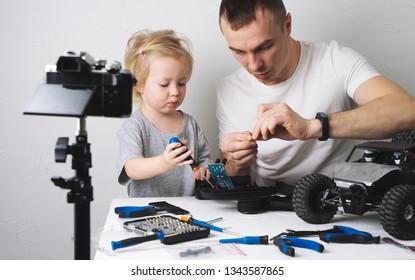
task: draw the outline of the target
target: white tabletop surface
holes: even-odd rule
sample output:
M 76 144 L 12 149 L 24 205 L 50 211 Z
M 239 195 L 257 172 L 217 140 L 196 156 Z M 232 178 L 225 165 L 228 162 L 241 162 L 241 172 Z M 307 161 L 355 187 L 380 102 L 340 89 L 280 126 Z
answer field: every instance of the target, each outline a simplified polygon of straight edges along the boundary
M 222 217 L 221 221 L 214 223 L 217 227 L 225 228 L 242 236 L 258 236 L 267 235 L 271 238 L 289 229 L 296 230 L 322 230 L 329 229 L 336 225 L 347 226 L 370 233 L 374 236 L 391 237 L 383 230 L 377 213 L 368 213 L 362 216 L 339 214 L 335 216 L 331 223 L 319 225 L 308 224 L 296 216 L 295 212 L 275 211 L 270 211 L 259 214 L 243 214 L 237 211 L 237 201 L 199 200 L 193 197 L 159 197 L 155 198 L 117 198 L 112 201 L 104 228 L 91 239 L 96 239 L 96 260 L 116 259 L 135 260 L 182 260 L 179 254 L 188 249 L 197 249 L 209 246 L 211 250 L 209 253 L 201 254 L 189 258 L 224 260 L 228 259 L 237 260 L 255 260 L 290 259 L 291 257 L 283 255 L 271 241 L 269 245 L 220 244 L 218 239 L 233 238 L 237 237 L 226 233 L 211 231 L 209 237 L 197 240 L 170 245 L 161 244 L 160 240 L 151 241 L 130 247 L 115 250 L 111 250 L 111 241 L 116 241 L 139 235 L 125 230 L 122 225 L 126 221 L 135 219 L 120 219 L 114 212 L 114 208 L 120 206 L 147 206 L 149 202 L 164 201 L 189 211 L 195 219 L 207 221 Z M 384 242 L 377 244 L 346 244 L 326 243 L 315 237 L 305 237 L 308 239 L 316 241 L 324 245 L 324 252 L 320 253 L 307 249 L 295 248 L 295 259 L 308 259 L 322 260 L 327 259 L 344 260 L 373 260 L 382 259 L 386 260 L 407 259 L 411 260 L 415 259 L 415 253 Z M 406 245 L 415 246 L 415 240 L 409 241 L 403 241 L 394 239 Z

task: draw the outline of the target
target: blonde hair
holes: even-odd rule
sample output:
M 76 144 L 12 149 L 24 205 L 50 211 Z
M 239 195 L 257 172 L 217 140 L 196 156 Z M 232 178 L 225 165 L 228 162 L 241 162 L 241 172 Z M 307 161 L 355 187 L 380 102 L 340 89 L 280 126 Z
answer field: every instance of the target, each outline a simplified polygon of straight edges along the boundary
M 136 89 L 139 85 L 144 86 L 149 74 L 149 62 L 147 58 L 148 55 L 155 55 L 161 57 L 172 57 L 184 63 L 187 67 L 187 80 L 189 80 L 191 76 L 193 67 L 193 58 L 191 54 L 192 48 L 190 40 L 183 36 L 179 36 L 174 30 L 161 30 L 152 32 L 148 30 L 144 30 L 134 33 L 128 41 L 124 58 L 125 66 L 129 69 L 136 80 L 136 85 L 133 89 L 133 97 L 141 102 L 141 93 Z

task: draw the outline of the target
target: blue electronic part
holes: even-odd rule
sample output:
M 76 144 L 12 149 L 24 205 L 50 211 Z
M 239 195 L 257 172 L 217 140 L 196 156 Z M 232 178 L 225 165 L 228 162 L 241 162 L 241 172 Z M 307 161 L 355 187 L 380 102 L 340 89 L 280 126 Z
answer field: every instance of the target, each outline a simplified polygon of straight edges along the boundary
M 211 177 L 213 181 L 216 186 L 222 189 L 235 189 L 235 188 L 230 178 L 227 174 L 224 163 L 213 163 L 208 165 L 208 168 L 211 174 Z

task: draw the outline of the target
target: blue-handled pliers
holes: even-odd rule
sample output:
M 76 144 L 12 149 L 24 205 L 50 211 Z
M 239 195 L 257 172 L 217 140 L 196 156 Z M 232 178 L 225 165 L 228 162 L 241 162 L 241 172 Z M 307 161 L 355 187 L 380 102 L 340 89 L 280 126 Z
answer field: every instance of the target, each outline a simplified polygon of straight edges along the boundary
M 156 240 L 161 240 L 165 237 L 163 232 L 162 231 L 158 231 L 153 234 L 145 236 L 138 237 L 134 237 L 122 240 L 117 241 L 113 241 L 111 242 L 112 250 L 133 246 L 149 241 Z
M 115 207 L 114 211 L 117 215 L 118 213 L 119 218 L 134 218 L 148 216 L 154 215 L 159 211 L 153 206 L 123 206 L 119 207 Z
M 310 236 L 315 235 L 319 236 L 320 240 L 324 241 L 328 243 L 349 243 L 368 244 L 375 243 L 377 244 L 381 241 L 379 236 L 376 237 L 369 233 L 345 226 L 334 225 L 332 229 L 325 230 L 319 231 L 301 231 L 287 230 L 287 236 L 293 237 L 306 236 Z
M 324 246 L 321 244 L 317 242 L 310 240 L 294 237 L 288 237 L 283 233 L 271 239 L 272 241 L 273 239 L 273 244 L 278 247 L 281 252 L 286 255 L 293 257 L 295 256 L 295 249 L 292 247 L 304 248 L 312 250 L 320 253 L 324 251 Z
M 380 241 L 380 237 L 375 237 L 371 234 L 367 232 L 357 230 L 353 228 L 344 226 L 335 225 L 332 230 L 329 230 L 325 232 L 321 232 L 319 235 L 320 240 L 322 240 L 328 243 L 332 242 L 335 243 L 356 243 L 360 244 L 379 243 Z

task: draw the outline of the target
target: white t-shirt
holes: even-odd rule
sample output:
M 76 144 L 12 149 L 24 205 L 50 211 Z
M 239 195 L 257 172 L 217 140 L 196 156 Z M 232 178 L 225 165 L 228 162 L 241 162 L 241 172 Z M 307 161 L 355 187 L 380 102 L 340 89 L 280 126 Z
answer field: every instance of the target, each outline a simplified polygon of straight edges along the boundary
M 301 54 L 297 68 L 289 79 L 279 84 L 268 86 L 259 82 L 243 68 L 224 78 L 217 88 L 217 117 L 219 121 L 219 138 L 221 146 L 224 135 L 233 132 L 253 131 L 257 120 L 257 106 L 265 103 L 284 102 L 304 118 L 313 119 L 317 112 L 331 113 L 348 110 L 354 108 L 355 104 L 352 99 L 359 85 L 371 78 L 380 75 L 360 54 L 349 48 L 341 46 L 333 40 L 329 45 L 320 43 L 301 42 Z M 253 166 L 252 171 L 258 185 L 265 186 L 273 185 L 277 181 L 282 181 L 289 184 L 294 184 L 302 177 L 311 173 L 321 173 L 332 177 L 334 164 L 345 160 L 356 141 L 349 140 L 331 139 L 327 141 L 310 140 L 304 141 L 297 140 L 291 141 L 286 141 L 279 139 L 272 139 L 267 141 L 258 141 L 258 153 L 256 162 Z

